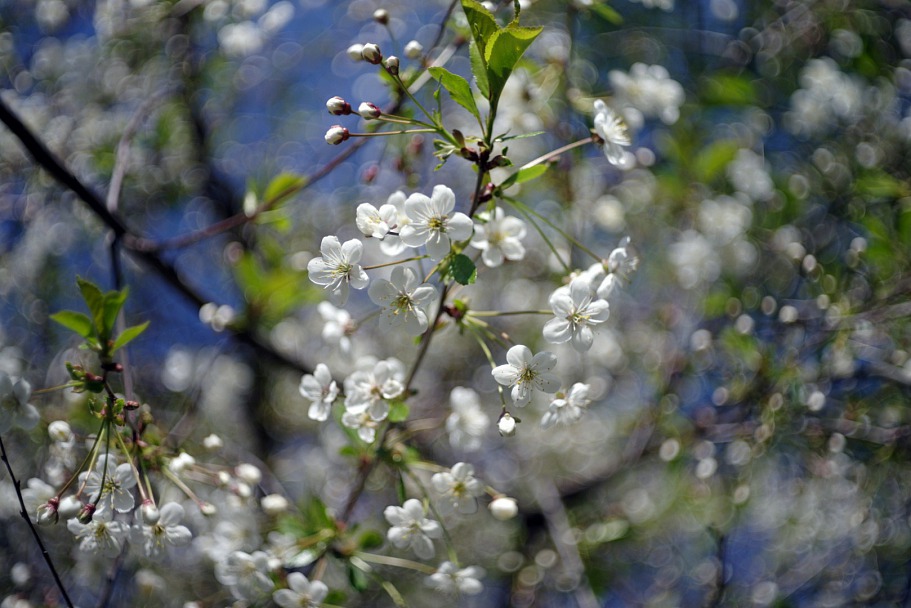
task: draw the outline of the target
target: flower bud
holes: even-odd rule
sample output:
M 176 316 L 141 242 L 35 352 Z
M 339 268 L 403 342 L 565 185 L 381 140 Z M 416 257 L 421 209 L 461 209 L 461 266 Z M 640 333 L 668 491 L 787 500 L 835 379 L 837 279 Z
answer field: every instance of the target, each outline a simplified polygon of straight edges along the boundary
M 379 118 L 382 114 L 381 110 L 374 104 L 370 102 L 362 102 L 358 108 L 358 114 L 363 118 L 367 120 L 371 120 Z
M 339 125 L 334 125 L 325 133 L 325 140 L 327 144 L 333 145 L 337 145 L 350 138 L 349 130 Z
M 363 49 L 361 54 L 363 59 L 369 63 L 376 65 L 380 64 L 383 58 L 379 46 L 373 43 L 368 43 L 363 46 Z
M 404 48 L 404 53 L 407 58 L 412 59 L 417 59 L 421 57 L 424 49 L 422 45 L 416 40 L 412 40 L 406 44 Z
M 504 521 L 508 520 L 516 516 L 518 512 L 518 508 L 516 500 L 510 497 L 502 496 L 492 501 L 489 506 L 489 509 L 494 517 L 499 520 Z
M 58 509 L 58 514 L 65 519 L 69 519 L 76 516 L 83 509 L 83 504 L 73 496 L 66 496 L 60 503 Z
M 206 516 L 211 516 L 217 514 L 217 508 L 212 503 L 204 502 L 199 504 L 199 507 L 202 514 Z
M 217 434 L 211 434 L 203 439 L 203 444 L 204 448 L 210 451 L 215 451 L 220 449 L 224 446 L 224 442 Z
M 59 516 L 59 499 L 54 497 L 38 507 L 36 520 L 39 525 L 51 525 L 57 523 Z
M 383 25 L 388 24 L 389 20 L 389 12 L 385 9 L 377 9 L 373 14 L 373 19 L 377 22 Z
M 349 46 L 346 53 L 351 60 L 356 61 L 360 61 L 364 59 L 362 54 L 364 46 L 360 44 L 354 44 Z
M 141 509 L 142 519 L 143 523 L 150 525 L 155 525 L 158 521 L 160 517 L 160 512 L 156 505 L 150 500 L 145 500 L 142 504 Z
M 351 114 L 351 106 L 342 98 L 338 96 L 335 96 L 326 101 L 326 106 L 329 113 L 335 115 L 346 115 Z
M 55 420 L 48 425 L 48 434 L 53 441 L 62 443 L 71 441 L 73 438 L 73 434 L 70 426 L 66 421 L 60 420 Z
M 394 56 L 390 56 L 385 60 L 384 65 L 388 72 L 393 75 L 399 75 L 399 61 L 398 57 Z
M 262 509 L 267 515 L 274 516 L 281 514 L 287 511 L 289 507 L 288 500 L 283 496 L 279 494 L 271 494 L 261 498 L 261 505 Z
M 497 422 L 499 434 L 504 437 L 509 437 L 514 435 L 516 431 L 516 419 L 511 416 L 508 412 L 504 412 Z
M 258 485 L 262 479 L 262 473 L 260 469 L 254 465 L 247 463 L 242 463 L 237 465 L 234 472 L 237 477 L 247 483 L 253 486 Z
M 78 520 L 82 523 L 87 525 L 91 522 L 94 514 L 96 510 L 96 505 L 91 503 L 85 503 L 77 516 Z

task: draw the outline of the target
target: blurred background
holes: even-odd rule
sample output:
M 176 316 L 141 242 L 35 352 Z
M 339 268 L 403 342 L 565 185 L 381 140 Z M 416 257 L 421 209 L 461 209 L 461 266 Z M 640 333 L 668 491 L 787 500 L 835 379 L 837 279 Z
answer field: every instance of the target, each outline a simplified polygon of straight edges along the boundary
M 545 175 L 510 192 L 604 258 L 627 235 L 640 261 L 587 355 L 543 342 L 539 322 L 513 316 L 490 322 L 520 343 L 556 352 L 563 381 L 590 383 L 593 401 L 579 424 L 542 429 L 543 398 L 524 409 L 516 438 L 500 438 L 495 429 L 500 404 L 488 362 L 473 341 L 450 328 L 433 344 L 414 382 L 419 393 L 410 401 L 413 448 L 430 463 L 471 462 L 484 482 L 519 500 L 520 516 L 504 524 L 485 513 L 446 522 L 462 562 L 486 569 L 483 594 L 457 600 L 464 606 L 905 606 L 911 590 L 911 469 L 909 465 L 911 357 L 911 182 L 911 4 L 905 1 L 541 0 L 522 2 L 522 24 L 545 26 L 503 92 L 496 132 L 539 135 L 507 142 L 515 166 L 589 135 L 594 100 L 602 99 L 624 117 L 633 141 L 624 168 L 612 167 L 595 145 L 561 155 Z M 37 391 L 67 382 L 64 361 L 87 361 L 75 337 L 48 319 L 56 310 L 85 310 L 75 283 L 77 274 L 110 289 L 128 286 L 127 324 L 152 323 L 129 348 L 126 392 L 147 406 L 167 448 L 225 468 L 251 461 L 265 472 L 251 498 L 279 492 L 303 509 L 315 499 L 340 510 L 355 483 L 357 452 L 337 424 L 310 421 L 298 385 L 322 361 L 341 379 L 364 357 L 415 359 L 415 342 L 383 330 L 365 293 L 354 293 L 346 308 L 358 330 L 346 335 L 344 313 L 322 306 L 323 291 L 306 279 L 306 268 L 325 234 L 356 239 L 355 207 L 446 184 L 466 212 L 475 178 L 464 159 L 452 158 L 438 169 L 430 136 L 397 136 L 327 146 L 322 136 L 333 123 L 364 131 L 365 121 L 326 114 L 325 101 L 333 96 L 388 107 L 399 102 L 375 67 L 349 57 L 349 46 L 371 42 L 401 58 L 403 74 L 418 73 L 424 60 L 452 54 L 445 67 L 470 79 L 466 17 L 449 0 L 166 0 L 0 0 L 0 99 L 130 231 L 115 242 L 109 223 L 37 164 L 8 125 L 0 133 L 0 371 L 29 382 L 43 421 L 35 431 L 12 430 L 2 437 L 18 476 L 58 486 L 75 464 L 56 462 L 44 431 L 52 420 L 68 419 L 80 441 L 94 431 L 82 394 Z M 42 530 L 79 605 L 99 603 L 98 580 L 108 581 L 111 605 L 228 606 L 235 599 L 213 579 L 213 563 L 227 551 L 260 549 L 277 523 L 238 506 L 213 519 L 187 509 L 195 544 L 155 565 L 86 558 L 62 525 Z M 526 260 L 487 270 L 458 294 L 478 310 L 541 309 L 566 273 L 559 258 L 584 271 L 594 260 L 543 223 L 526 237 Z M 5 606 L 55 605 L 56 594 L 18 510 L 6 472 L 0 475 L 0 592 Z M 366 529 L 386 530 L 381 508 L 396 501 L 393 472 L 378 468 L 353 516 Z M 456 387 L 472 387 L 488 420 L 478 446 L 456 440 L 446 422 L 459 407 Z M 331 565 L 323 578 L 345 606 L 395 605 L 376 584 L 361 590 Z M 244 213 L 282 173 L 302 176 L 307 186 L 282 205 L 249 221 Z M 419 576 L 388 570 L 415 607 L 440 601 Z M 443 95 L 444 123 L 477 135 L 470 115 Z M 225 446 L 211 455 L 200 446 L 212 432 Z M 512 1 L 492 5 L 503 23 L 512 18 Z M 383 261 L 378 246 L 367 243 L 364 264 Z M 433 103 L 433 80 L 415 93 L 422 103 Z M 215 503 L 231 491 L 215 485 L 206 496 Z M 414 59 L 404 54 L 411 40 L 423 47 Z M 373 18 L 377 8 L 389 11 L 387 25 Z

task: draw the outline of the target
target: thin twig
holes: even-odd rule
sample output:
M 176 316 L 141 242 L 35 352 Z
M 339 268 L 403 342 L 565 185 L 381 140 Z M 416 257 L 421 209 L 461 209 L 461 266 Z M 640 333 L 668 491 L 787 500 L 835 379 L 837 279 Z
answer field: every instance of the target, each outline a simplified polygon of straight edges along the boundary
M 0 458 L 2 458 L 14 487 L 20 507 L 20 514 L 27 524 L 51 573 L 65 603 L 69 608 L 73 608 L 73 604 L 61 579 L 54 565 L 53 561 L 36 528 L 28 514 L 21 491 L 21 482 L 15 475 L 12 468 L 2 440 L 2 436 L 0 436 Z

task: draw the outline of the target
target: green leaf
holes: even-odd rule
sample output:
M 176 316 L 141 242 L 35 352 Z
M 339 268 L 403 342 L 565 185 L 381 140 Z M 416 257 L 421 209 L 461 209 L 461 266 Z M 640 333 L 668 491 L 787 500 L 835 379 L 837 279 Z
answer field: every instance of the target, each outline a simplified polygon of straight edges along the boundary
M 493 105 L 498 99 L 510 75 L 524 53 L 542 31 L 543 27 L 525 27 L 512 23 L 505 28 L 499 30 L 493 34 L 485 49 L 485 60 L 490 90 L 489 98 Z
M 368 579 L 365 573 L 361 569 L 357 568 L 349 561 L 347 565 L 348 575 L 349 581 L 354 589 L 360 592 L 365 591 L 368 587 Z
M 476 266 L 469 257 L 463 254 L 458 254 L 454 256 L 450 266 L 450 270 L 454 279 L 459 283 L 463 285 L 473 284 L 476 280 L 477 272 Z
M 103 325 L 99 328 L 99 336 L 103 343 L 110 339 L 113 334 L 118 314 L 122 308 L 128 294 L 128 288 L 125 288 L 121 291 L 111 291 L 104 294 L 103 309 Z
M 92 321 L 85 314 L 69 310 L 64 310 L 49 316 L 52 320 L 76 333 L 82 337 L 87 339 L 93 337 L 95 331 Z
M 706 104 L 719 105 L 754 105 L 757 101 L 757 93 L 753 81 L 742 75 L 720 73 L 704 79 L 699 89 L 702 99 Z
M 726 167 L 735 157 L 740 147 L 735 141 L 721 140 L 712 143 L 701 149 L 692 161 L 693 172 L 699 181 L 712 182 Z
M 384 541 L 383 535 L 374 530 L 366 530 L 358 537 L 358 544 L 361 550 L 368 550 L 375 549 L 383 545 Z
M 487 69 L 481 52 L 477 44 L 472 42 L 469 48 L 469 54 L 472 72 L 475 78 L 475 82 L 479 90 L 484 97 L 490 99 L 490 91 L 487 73 Z
M 500 29 L 493 15 L 485 7 L 475 0 L 461 0 L 462 6 L 469 24 L 473 39 L 478 46 L 482 57 L 487 57 L 485 50 L 485 46 L 494 34 Z
M 285 202 L 306 186 L 308 180 L 304 177 L 293 173 L 286 172 L 280 174 L 274 178 L 266 188 L 263 197 L 264 204 L 273 209 Z
M 92 319 L 96 328 L 100 335 L 104 325 L 103 321 L 104 317 L 104 296 L 101 291 L 95 284 L 81 278 L 77 276 L 77 284 L 87 305 Z
M 909 189 L 905 183 L 889 174 L 883 171 L 876 170 L 867 173 L 858 177 L 854 186 L 857 192 L 863 196 L 875 198 L 900 198 L 908 195 Z
M 623 22 L 623 18 L 616 10 L 605 4 L 594 4 L 589 7 L 591 11 L 604 19 L 614 25 L 621 25 Z
M 474 116 L 480 120 L 480 114 L 478 109 L 468 81 L 462 77 L 452 73 L 441 67 L 430 67 L 429 71 L 434 79 L 438 81 L 449 93 L 453 100 L 467 110 Z
M 401 422 L 407 419 L 409 412 L 409 407 L 404 401 L 398 400 L 392 400 L 389 404 L 390 408 L 388 414 L 388 420 L 391 422 Z
M 520 169 L 504 180 L 500 187 L 502 189 L 507 189 L 513 185 L 529 181 L 536 179 L 545 173 L 548 169 L 550 165 L 546 164 L 539 164 L 528 168 Z
M 407 499 L 407 494 L 406 489 L 404 484 L 404 480 L 403 476 L 399 473 L 396 480 L 396 487 L 397 497 L 400 504 L 404 504 Z
M 149 320 L 139 325 L 132 326 L 125 329 L 120 333 L 110 351 L 111 355 L 112 354 L 133 340 L 145 331 L 149 324 Z

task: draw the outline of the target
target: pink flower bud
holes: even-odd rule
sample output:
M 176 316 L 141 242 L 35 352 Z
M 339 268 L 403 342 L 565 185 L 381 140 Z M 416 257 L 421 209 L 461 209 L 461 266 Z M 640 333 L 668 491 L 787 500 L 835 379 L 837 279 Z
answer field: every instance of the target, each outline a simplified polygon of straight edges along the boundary
M 352 113 L 351 106 L 342 98 L 338 96 L 335 96 L 326 101 L 326 106 L 329 113 L 335 115 L 348 115 Z
M 376 65 L 380 64 L 383 58 L 379 46 L 373 43 L 368 43 L 363 46 L 363 49 L 361 54 L 363 59 L 369 63 Z
M 327 144 L 333 145 L 337 145 L 350 138 L 349 130 L 339 125 L 334 125 L 325 133 L 325 140 Z
M 390 56 L 385 60 L 384 65 L 388 72 L 394 75 L 398 75 L 399 71 L 399 61 L 398 57 L 394 56 Z
M 37 523 L 40 525 L 56 524 L 58 520 L 59 500 L 57 497 L 53 497 L 45 503 L 39 506 L 37 510 Z
M 143 523 L 150 525 L 155 525 L 158 521 L 160 517 L 160 512 L 156 505 L 151 500 L 147 500 L 142 503 L 141 510 Z
M 358 114 L 363 118 L 367 120 L 371 120 L 379 118 L 382 114 L 381 110 L 374 104 L 370 102 L 362 102 L 358 108 Z

